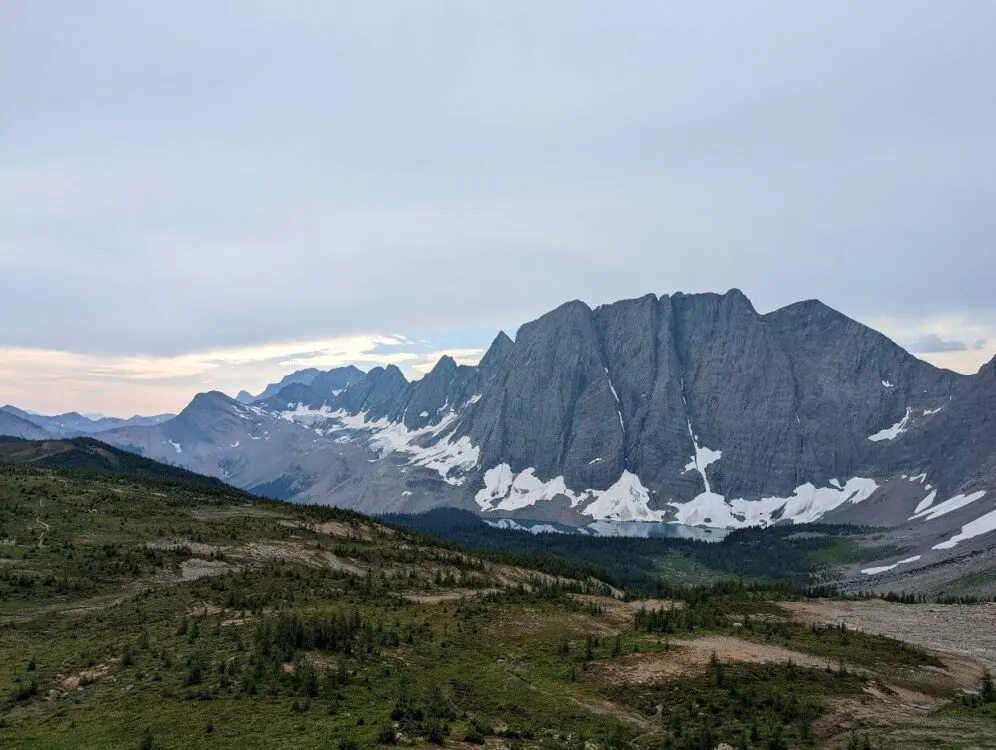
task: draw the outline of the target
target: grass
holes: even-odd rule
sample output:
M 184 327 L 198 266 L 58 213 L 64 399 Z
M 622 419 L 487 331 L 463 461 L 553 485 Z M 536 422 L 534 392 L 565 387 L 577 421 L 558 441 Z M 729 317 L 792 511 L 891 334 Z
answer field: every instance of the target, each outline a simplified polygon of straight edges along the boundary
M 599 582 L 555 577 L 379 525 L 350 512 L 275 503 L 232 490 L 96 474 L 0 466 L 0 647 L 0 746 L 14 748 L 240 748 L 283 746 L 307 748 L 369 748 L 392 741 L 425 745 L 486 742 L 511 747 L 696 747 L 725 741 L 753 748 L 816 743 L 814 722 L 836 699 L 861 697 L 862 674 L 782 665 L 713 664 L 660 685 L 620 683 L 605 666 L 636 651 L 666 651 L 667 643 L 654 643 L 628 603 L 615 600 Z M 815 630 L 785 621 L 774 600 L 788 589 L 723 581 L 695 589 L 678 589 L 665 579 L 663 590 L 682 601 L 684 638 L 721 632 L 874 668 L 912 668 L 933 663 L 928 653 L 876 636 Z M 183 571 L 212 574 L 185 581 Z M 684 572 L 702 570 L 693 560 Z

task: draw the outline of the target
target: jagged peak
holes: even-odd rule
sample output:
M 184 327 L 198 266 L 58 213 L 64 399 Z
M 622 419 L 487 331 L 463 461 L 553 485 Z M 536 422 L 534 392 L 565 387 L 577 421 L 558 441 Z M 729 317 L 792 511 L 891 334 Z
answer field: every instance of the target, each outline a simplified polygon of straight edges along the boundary
M 439 359 L 432 369 L 429 374 L 431 377 L 434 373 L 456 370 L 457 364 L 453 357 L 447 354 L 443 354 Z
M 485 377 L 491 377 L 502 362 L 506 361 L 514 348 L 515 345 L 513 341 L 504 331 L 500 331 L 491 344 L 479 362 L 477 368 Z
M 399 379 L 403 383 L 407 385 L 408 381 L 401 370 L 395 364 L 389 364 L 383 369 L 383 374 L 392 378 L 393 379 Z

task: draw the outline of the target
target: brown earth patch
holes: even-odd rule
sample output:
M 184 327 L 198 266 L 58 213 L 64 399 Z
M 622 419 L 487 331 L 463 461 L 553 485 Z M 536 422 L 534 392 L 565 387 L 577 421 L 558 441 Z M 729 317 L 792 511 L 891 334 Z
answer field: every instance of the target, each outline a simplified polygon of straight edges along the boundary
M 445 593 L 431 594 L 403 594 L 402 597 L 407 600 L 423 604 L 435 604 L 440 603 L 478 596 L 482 596 L 500 591 L 501 589 L 489 588 L 487 589 L 468 589 L 452 590 Z
M 104 663 L 68 676 L 56 675 L 56 683 L 59 689 L 64 692 L 69 692 L 74 691 L 86 683 L 93 682 L 107 675 L 111 665 Z
M 664 679 L 703 672 L 714 653 L 721 662 L 776 663 L 792 662 L 797 665 L 815 668 L 826 668 L 827 661 L 818 657 L 777 646 L 756 643 L 726 636 L 706 636 L 698 639 L 670 641 L 671 651 L 664 652 L 632 654 L 600 664 L 614 681 L 642 684 L 651 684 Z

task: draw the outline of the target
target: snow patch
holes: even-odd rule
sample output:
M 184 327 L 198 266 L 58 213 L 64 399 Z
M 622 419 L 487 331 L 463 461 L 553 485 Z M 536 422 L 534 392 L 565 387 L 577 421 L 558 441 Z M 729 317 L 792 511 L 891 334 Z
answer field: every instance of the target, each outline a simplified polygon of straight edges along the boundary
M 326 404 L 314 409 L 303 404 L 288 404 L 288 409 L 277 414 L 278 417 L 286 421 L 300 423 L 308 425 L 313 425 L 318 422 L 332 419 L 336 413 L 329 408 Z
M 874 567 L 862 570 L 861 572 L 866 575 L 874 575 L 890 571 L 901 565 L 908 564 L 919 561 L 921 559 L 921 555 L 918 555 L 911 557 L 886 566 Z
M 651 510 L 649 506 L 649 493 L 636 474 L 624 470 L 619 479 L 610 487 L 602 492 L 593 492 L 596 499 L 584 508 L 583 513 L 593 518 L 605 520 L 628 521 L 663 521 L 666 512 Z
M 918 514 L 931 507 L 937 496 L 937 491 L 931 491 L 916 507 L 914 510 L 914 518 Z
M 586 489 L 579 492 L 568 489 L 563 475 L 544 481 L 537 477 L 533 466 L 515 474 L 509 465 L 504 463 L 486 471 L 484 475 L 485 486 L 475 496 L 476 501 L 484 512 L 514 511 L 562 496 L 566 498 L 573 509 L 583 505 L 579 512 L 598 520 L 633 521 L 664 521 L 665 511 L 652 510 L 649 506 L 649 493 L 636 474 L 625 471 L 614 484 L 605 490 Z
M 621 429 L 625 430 L 623 418 L 621 411 L 621 406 L 619 397 L 610 377 L 608 368 L 604 368 L 609 387 L 616 402 L 617 406 L 617 414 Z
M 695 470 L 700 474 L 703 480 L 705 488 L 705 494 L 711 494 L 711 489 L 709 481 L 706 474 L 706 468 L 711 464 L 721 459 L 722 452 L 718 450 L 713 450 L 699 444 L 697 437 L 693 431 L 690 421 L 688 421 L 688 432 L 692 439 L 695 452 L 690 461 L 685 467 L 685 472 Z
M 873 479 L 856 477 L 851 479 L 842 487 L 816 487 L 810 483 L 799 486 L 790 497 L 765 497 L 755 501 L 740 499 L 726 500 L 724 496 L 710 491 L 702 493 L 687 503 L 669 503 L 675 510 L 675 521 L 691 526 L 703 525 L 721 528 L 741 528 L 751 526 L 766 526 L 776 521 L 785 521 L 793 523 L 809 523 L 817 520 L 830 511 L 846 503 L 860 503 L 872 495 L 878 487 Z
M 167 440 L 166 443 L 173 447 L 177 454 L 183 453 L 181 444 L 178 443 L 171 440 Z
M 867 439 L 874 442 L 878 442 L 884 440 L 893 440 L 899 437 L 907 430 L 911 414 L 911 409 L 907 407 L 905 415 L 901 420 L 890 427 L 882 430 L 868 437 Z
M 485 520 L 485 523 L 492 527 L 505 530 L 525 531 L 533 534 L 550 533 L 562 534 L 567 533 L 549 524 L 539 524 L 527 526 L 512 519 L 500 519 L 496 520 Z
M 953 511 L 965 506 L 982 498 L 987 493 L 983 490 L 968 494 L 959 494 L 935 506 L 927 506 L 925 510 L 915 511 L 913 516 L 909 520 L 922 519 L 931 521 Z
M 894 384 L 891 382 L 887 380 L 882 380 L 881 382 L 883 387 L 889 388 L 893 388 Z
M 237 440 L 232 444 L 228 447 L 232 448 L 236 448 L 239 447 L 241 441 Z
M 507 462 L 484 471 L 484 487 L 476 493 L 475 500 L 483 512 L 515 511 L 562 496 L 574 509 L 596 520 L 664 522 L 670 511 L 651 509 L 650 493 L 637 475 L 625 470 L 616 482 L 606 490 L 572 490 L 567 487 L 563 475 L 545 481 L 536 476 L 534 467 L 515 473 Z M 750 526 L 766 526 L 777 521 L 802 524 L 816 521 L 828 512 L 847 503 L 860 503 L 872 495 L 878 488 L 875 480 L 856 477 L 837 487 L 816 487 L 809 483 L 799 486 L 790 497 L 767 497 L 754 501 L 739 499 L 727 501 L 725 497 L 710 490 L 702 493 L 688 503 L 668 503 L 675 516 L 670 522 L 692 526 L 706 526 L 716 528 L 742 528 Z
M 996 509 L 969 523 L 964 525 L 959 533 L 947 540 L 934 546 L 932 549 L 937 550 L 954 548 L 958 543 L 996 530 Z
M 922 411 L 923 416 L 929 416 L 937 413 L 941 411 L 943 407 L 939 407 L 935 409 L 926 409 Z
M 536 477 L 534 468 L 530 467 L 515 475 L 508 464 L 501 464 L 485 472 L 484 477 L 485 486 L 475 496 L 475 500 L 484 511 L 513 511 L 552 499 L 559 495 L 566 496 L 570 501 L 571 507 L 575 507 L 583 497 L 585 493 L 576 493 L 568 489 L 562 475 L 545 482 Z
M 280 417 L 293 422 L 314 423 L 320 420 L 334 420 L 339 423 L 341 429 L 369 432 L 367 447 L 383 458 L 392 453 L 397 453 L 408 457 L 407 463 L 411 466 L 420 466 L 437 472 L 444 481 L 454 486 L 460 486 L 464 480 L 463 474 L 477 466 L 479 459 L 479 450 L 466 435 L 455 440 L 451 437 L 433 444 L 432 441 L 451 425 L 458 415 L 452 410 L 438 423 L 410 431 L 402 422 L 392 422 L 385 418 L 369 421 L 366 413 L 351 415 L 342 410 L 332 410 L 325 405 L 315 410 L 299 404 L 294 409 L 282 412 Z M 333 441 L 339 443 L 348 442 L 352 439 L 344 436 Z

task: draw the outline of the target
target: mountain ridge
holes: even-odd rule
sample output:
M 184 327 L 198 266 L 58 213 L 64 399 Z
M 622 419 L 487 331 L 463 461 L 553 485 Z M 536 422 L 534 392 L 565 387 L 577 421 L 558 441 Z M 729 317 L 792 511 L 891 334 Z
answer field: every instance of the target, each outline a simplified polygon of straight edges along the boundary
M 396 366 L 377 367 L 335 393 L 292 382 L 267 399 L 247 405 L 221 395 L 197 396 L 177 418 L 161 425 L 109 431 L 107 441 L 250 488 L 278 488 L 279 496 L 301 502 L 335 504 L 371 512 L 415 512 L 442 504 L 472 510 L 486 517 L 528 518 L 580 526 L 596 521 L 663 521 L 728 528 L 821 520 L 863 523 L 866 517 L 898 525 L 909 522 L 932 492 L 937 500 L 981 496 L 931 518 L 925 529 L 940 542 L 956 534 L 992 504 L 996 447 L 984 436 L 994 408 L 987 385 L 996 366 L 969 377 L 918 360 L 889 338 L 813 299 L 761 314 L 739 289 L 725 293 L 653 295 L 592 307 L 574 299 L 519 327 L 514 340 L 500 332 L 475 368 L 443 356 L 424 378 L 410 382 Z

